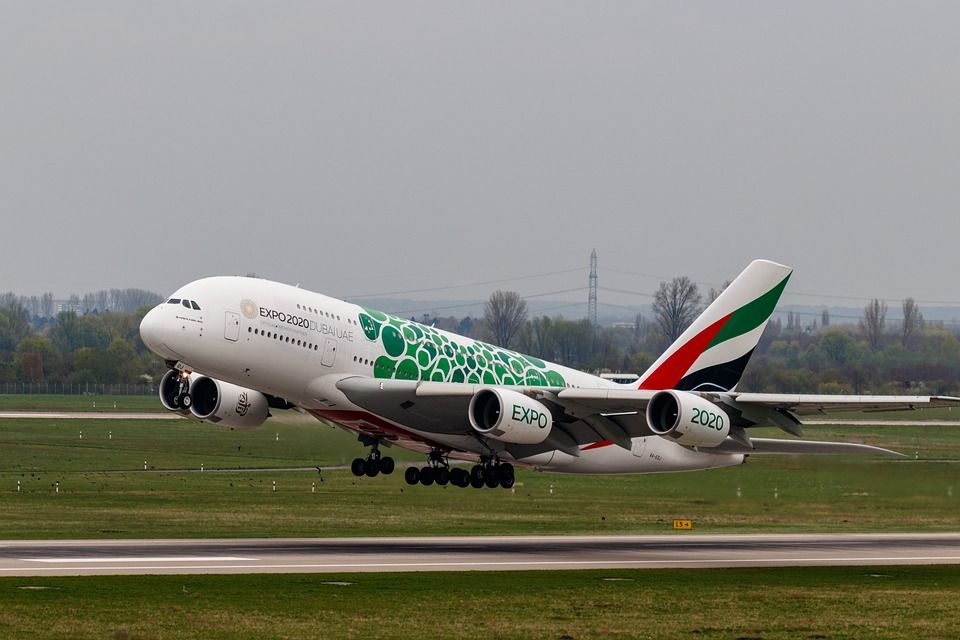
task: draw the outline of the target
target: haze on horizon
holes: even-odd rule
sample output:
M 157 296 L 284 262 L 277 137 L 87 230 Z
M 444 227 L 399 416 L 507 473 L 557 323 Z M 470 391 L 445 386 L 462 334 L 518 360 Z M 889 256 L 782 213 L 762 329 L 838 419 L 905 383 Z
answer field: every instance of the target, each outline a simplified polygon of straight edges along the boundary
M 503 284 L 526 295 L 585 286 L 589 252 L 598 248 L 602 287 L 652 293 L 659 279 L 683 274 L 709 286 L 732 278 L 755 256 L 781 261 L 797 269 L 783 302 L 808 304 L 829 296 L 872 297 L 960 303 L 957 249 L 960 232 L 960 4 L 946 2 L 674 3 L 272 3 L 238 2 L 108 3 L 0 3 L 0 211 L 0 291 L 64 294 L 133 286 L 166 293 L 199 276 L 252 273 L 342 297 L 436 288 L 544 274 Z M 492 286 L 422 293 L 430 298 L 484 298 Z M 604 301 L 644 305 L 649 299 L 610 292 Z

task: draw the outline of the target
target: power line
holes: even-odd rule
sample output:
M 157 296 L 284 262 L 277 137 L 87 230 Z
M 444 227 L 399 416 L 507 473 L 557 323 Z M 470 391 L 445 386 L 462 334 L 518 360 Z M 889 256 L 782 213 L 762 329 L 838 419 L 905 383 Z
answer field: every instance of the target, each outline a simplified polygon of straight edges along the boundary
M 536 274 L 484 281 L 475 282 L 445 286 L 406 290 L 373 293 L 345 296 L 348 299 L 354 299 L 422 293 L 464 288 L 538 278 L 571 273 L 576 272 L 582 272 L 582 267 L 574 268 Z
M 427 307 L 422 307 L 400 311 L 390 312 L 396 315 L 404 315 L 410 313 L 415 313 L 428 311 L 433 312 L 439 310 L 444 310 L 462 308 L 485 304 L 485 301 L 475 301 L 450 305 Z M 581 292 L 588 287 L 577 287 L 575 288 L 545 292 L 521 296 L 524 300 L 568 293 Z

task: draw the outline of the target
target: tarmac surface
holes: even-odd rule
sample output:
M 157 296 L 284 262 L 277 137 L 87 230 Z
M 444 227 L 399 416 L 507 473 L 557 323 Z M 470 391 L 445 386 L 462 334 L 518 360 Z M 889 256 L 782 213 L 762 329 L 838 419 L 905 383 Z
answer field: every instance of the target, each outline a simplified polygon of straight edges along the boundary
M 0 576 L 41 576 L 150 574 L 313 573 L 584 569 L 591 568 L 681 568 L 960 564 L 960 533 L 917 534 L 703 535 L 679 533 L 672 535 L 642 536 L 565 536 L 301 539 L 10 541 L 0 543 Z

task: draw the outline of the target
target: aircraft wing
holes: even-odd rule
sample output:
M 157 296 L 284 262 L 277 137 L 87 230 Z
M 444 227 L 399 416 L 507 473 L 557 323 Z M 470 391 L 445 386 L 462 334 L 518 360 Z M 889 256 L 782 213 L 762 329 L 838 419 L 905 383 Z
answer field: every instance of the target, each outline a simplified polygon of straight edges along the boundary
M 849 395 L 778 394 L 725 392 L 686 392 L 699 395 L 724 408 L 730 415 L 734 424 L 745 427 L 779 425 L 786 420 L 794 424 L 800 425 L 799 416 L 860 411 L 866 412 L 899 411 L 954 407 L 960 408 L 960 398 L 947 396 Z M 585 407 L 601 413 L 610 413 L 630 411 L 644 412 L 650 399 L 656 392 L 644 390 L 603 390 L 565 389 L 556 394 L 559 402 L 575 407 Z
M 710 395 L 729 396 L 738 404 L 790 411 L 798 415 L 806 415 L 856 411 L 895 411 L 945 407 L 960 407 L 960 398 L 943 396 L 818 395 L 792 394 L 732 393 Z
M 551 410 L 554 426 L 548 439 L 540 445 L 505 445 L 515 455 L 530 455 L 556 449 L 578 456 L 581 447 L 606 440 L 629 450 L 631 438 L 654 435 L 647 425 L 645 414 L 647 404 L 658 391 L 629 389 L 588 389 L 545 387 L 509 387 L 541 402 Z M 353 403 L 374 414 L 424 433 L 474 436 L 468 417 L 469 402 L 477 391 L 491 385 L 395 380 L 349 377 L 338 382 L 337 386 Z M 724 409 L 730 417 L 732 425 L 739 428 L 774 425 L 795 436 L 802 437 L 800 416 L 849 411 L 887 411 L 960 406 L 960 398 L 937 396 L 816 395 L 720 392 L 700 392 L 702 396 Z M 717 451 L 730 446 L 729 452 L 810 453 L 850 453 L 856 448 L 865 453 L 863 445 L 754 439 L 739 437 L 740 443 L 730 439 Z
M 553 428 L 547 440 L 538 445 L 505 445 L 511 453 L 518 456 L 527 456 L 546 451 L 559 450 L 578 457 L 581 446 L 607 440 L 629 449 L 631 437 L 651 435 L 643 413 L 652 392 L 631 390 L 625 391 L 613 390 L 609 391 L 581 390 L 582 395 L 571 398 L 563 396 L 570 389 L 551 387 L 524 387 L 508 387 L 536 399 L 550 409 L 553 419 Z M 349 377 L 338 382 L 337 387 L 353 403 L 374 414 L 424 433 L 471 436 L 475 434 L 469 422 L 468 411 L 470 401 L 476 392 L 491 385 L 396 380 Z M 607 411 L 598 405 L 615 407 Z

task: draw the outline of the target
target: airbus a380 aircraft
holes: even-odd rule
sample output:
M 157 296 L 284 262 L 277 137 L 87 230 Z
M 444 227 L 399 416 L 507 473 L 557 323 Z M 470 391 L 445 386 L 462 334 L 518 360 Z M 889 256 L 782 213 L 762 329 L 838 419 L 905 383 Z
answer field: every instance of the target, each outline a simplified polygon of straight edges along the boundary
M 167 409 L 232 428 L 255 427 L 265 422 L 271 408 L 299 408 L 354 432 L 372 450 L 366 459 L 355 459 L 351 468 L 357 476 L 393 472 L 394 459 L 381 455 L 380 445 L 396 445 L 427 454 L 427 464 L 405 470 L 408 484 L 507 487 L 514 484 L 514 464 L 539 470 L 593 474 L 670 472 L 724 467 L 743 463 L 748 454 L 793 453 L 900 454 L 868 445 L 749 437 L 748 428 L 774 424 L 793 436 L 802 437 L 800 415 L 832 411 L 932 407 L 960 403 L 960 398 L 924 396 L 846 396 L 742 393 L 734 390 L 791 274 L 791 268 L 759 259 L 750 264 L 634 384 L 619 383 L 292 286 L 255 278 L 213 276 L 185 285 L 144 317 L 139 331 L 145 344 L 171 367 L 160 384 L 160 400 Z M 450 458 L 475 461 L 473 468 L 449 467 Z

